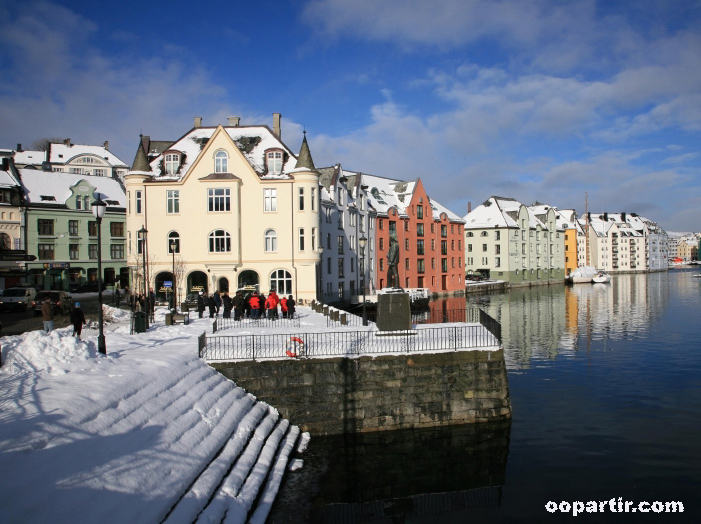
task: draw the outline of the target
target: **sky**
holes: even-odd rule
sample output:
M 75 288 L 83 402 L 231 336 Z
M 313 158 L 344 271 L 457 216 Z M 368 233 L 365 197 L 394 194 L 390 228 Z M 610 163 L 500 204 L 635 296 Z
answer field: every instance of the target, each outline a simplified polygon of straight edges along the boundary
M 46 137 L 70 137 L 74 143 L 101 144 L 108 139 L 111 151 L 131 165 L 141 132 L 156 140 L 175 140 L 193 128 L 193 117 L 202 116 L 204 125 L 225 124 L 227 116 L 240 116 L 242 125 L 272 124 L 272 113 L 282 113 L 282 140 L 298 152 L 305 129 L 317 168 L 341 163 L 346 169 L 405 180 L 422 179 L 429 195 L 461 216 L 493 195 L 584 212 L 586 193 L 590 212 L 635 212 L 657 222 L 668 231 L 701 231 L 701 3 L 697 0 L 465 0 L 298 0 L 259 2 L 210 1 L 199 3 L 174 0 L 164 8 L 161 2 L 0 1 L 0 148 L 29 147 L 34 140 Z

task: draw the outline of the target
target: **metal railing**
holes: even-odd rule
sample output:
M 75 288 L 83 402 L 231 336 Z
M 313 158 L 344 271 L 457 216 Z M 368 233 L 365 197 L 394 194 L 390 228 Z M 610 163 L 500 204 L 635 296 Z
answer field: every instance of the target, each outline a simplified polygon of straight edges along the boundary
M 231 318 L 215 317 L 213 324 L 213 332 L 233 328 L 252 328 L 283 327 L 298 328 L 300 325 L 300 318 L 296 315 L 291 318 L 284 318 L 280 317 L 275 319 L 265 317 L 256 319 L 250 318 L 242 318 L 238 320 Z
M 364 355 L 394 353 L 401 354 L 418 353 L 426 351 L 449 351 L 500 346 L 499 338 L 486 326 L 478 325 L 466 325 L 434 328 L 424 328 L 408 331 L 389 332 L 367 331 L 343 331 L 316 333 L 222 336 L 208 337 L 204 343 L 200 342 L 199 356 L 209 361 L 217 361 L 277 359 L 288 357 L 356 357 Z

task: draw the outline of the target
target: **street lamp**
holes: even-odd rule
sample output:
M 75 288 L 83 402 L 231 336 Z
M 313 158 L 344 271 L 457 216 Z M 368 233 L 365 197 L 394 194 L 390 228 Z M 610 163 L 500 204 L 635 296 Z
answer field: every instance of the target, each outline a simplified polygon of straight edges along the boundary
M 175 268 L 175 255 L 177 244 L 176 239 L 171 239 L 170 243 L 170 247 L 173 258 L 173 280 L 172 284 L 173 288 L 173 296 L 172 300 L 171 309 L 176 309 L 177 299 L 176 293 L 177 291 Z
M 148 294 L 146 278 L 146 249 L 147 231 L 145 227 L 143 227 L 137 231 L 137 237 L 140 241 L 141 249 L 143 257 L 143 275 L 142 273 L 143 281 L 143 285 L 144 291 L 143 295 L 144 299 L 144 304 L 147 309 L 149 308 L 148 303 Z M 145 312 L 146 324 L 146 328 L 148 328 L 148 312 Z
M 362 236 L 358 241 L 361 251 L 361 262 L 362 268 L 361 272 L 363 277 L 363 327 L 368 325 L 366 310 L 366 287 L 365 264 L 365 249 L 368 241 L 366 237 Z
M 99 194 L 97 200 L 92 203 L 92 212 L 97 221 L 98 237 L 97 253 L 98 259 L 98 290 L 99 312 L 99 324 L 98 347 L 99 353 L 106 354 L 106 346 L 103 328 L 104 323 L 103 314 L 102 281 L 101 254 L 101 222 L 106 210 L 106 203 L 100 199 Z

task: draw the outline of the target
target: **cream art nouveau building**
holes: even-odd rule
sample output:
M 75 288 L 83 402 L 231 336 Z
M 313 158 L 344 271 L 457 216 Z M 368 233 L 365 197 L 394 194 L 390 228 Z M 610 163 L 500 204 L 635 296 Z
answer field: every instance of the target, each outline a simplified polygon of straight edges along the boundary
M 215 290 L 234 292 L 245 285 L 258 285 L 260 291 L 276 290 L 278 294 L 293 295 L 298 301 L 316 298 L 319 255 L 319 175 L 314 166 L 305 137 L 297 158 L 280 139 L 280 116 L 276 113 L 273 131 L 266 126 L 238 126 L 238 119 L 229 119 L 229 126 L 201 127 L 201 119 L 195 118 L 195 127 L 161 153 L 150 160 L 140 144 L 132 171 L 126 174 L 128 254 L 138 292 L 145 253 L 147 282 L 158 291 L 164 291 L 167 282 L 172 282 L 174 267 L 179 301 L 188 293 L 201 290 L 211 293 Z M 147 229 L 146 243 L 141 241 L 138 230 Z

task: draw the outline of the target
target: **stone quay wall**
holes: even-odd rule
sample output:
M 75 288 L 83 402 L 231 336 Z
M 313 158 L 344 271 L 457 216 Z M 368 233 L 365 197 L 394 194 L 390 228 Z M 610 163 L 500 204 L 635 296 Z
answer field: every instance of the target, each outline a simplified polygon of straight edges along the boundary
M 261 400 L 277 408 L 283 418 L 314 435 L 327 435 L 440 426 L 511 419 L 511 405 L 503 349 L 496 351 L 464 351 L 443 353 L 382 356 L 376 357 L 259 361 L 212 363 L 213 367 Z

